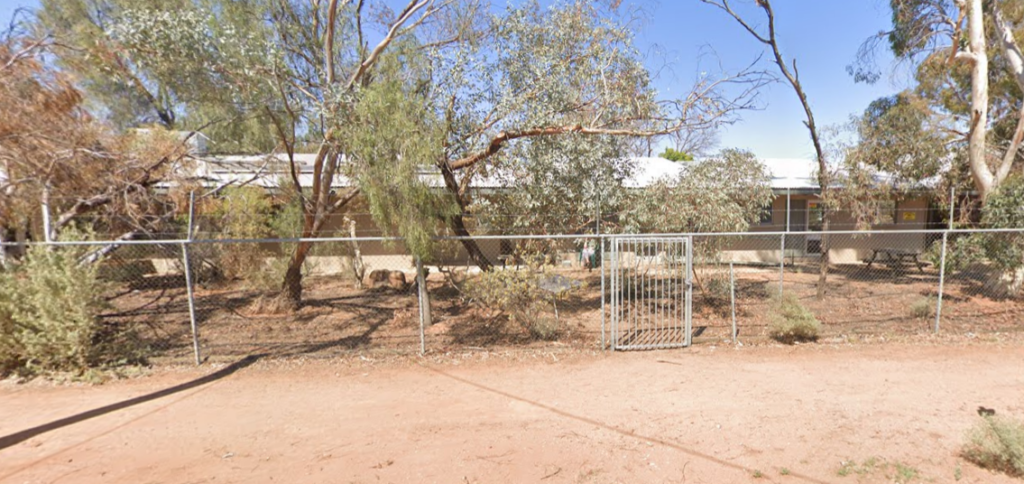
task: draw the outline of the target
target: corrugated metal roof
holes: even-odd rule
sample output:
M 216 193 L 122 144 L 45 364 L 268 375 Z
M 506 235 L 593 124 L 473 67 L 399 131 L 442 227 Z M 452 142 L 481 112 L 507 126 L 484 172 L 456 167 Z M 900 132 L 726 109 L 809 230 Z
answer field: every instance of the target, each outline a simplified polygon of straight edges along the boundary
M 258 186 L 276 187 L 281 179 L 290 179 L 290 172 L 286 155 L 229 156 L 200 157 L 194 175 L 207 180 L 213 186 L 231 181 L 241 182 L 250 180 L 259 172 L 257 179 L 250 183 Z M 772 175 L 771 185 L 774 190 L 816 190 L 818 186 L 816 177 L 817 164 L 814 160 L 794 158 L 766 158 L 760 160 Z M 675 162 L 659 157 L 637 157 L 635 170 L 631 177 L 624 182 L 627 187 L 638 188 L 649 186 L 659 180 L 675 178 L 683 172 L 688 163 L 700 163 L 699 159 L 691 162 Z M 300 182 L 304 186 L 312 186 L 315 154 L 295 154 Z M 500 188 L 507 185 L 498 177 L 477 177 L 472 184 L 472 188 Z M 437 171 L 425 170 L 420 174 L 426 182 L 435 187 L 443 187 L 443 180 Z M 334 182 L 335 187 L 351 187 L 352 181 L 339 173 Z

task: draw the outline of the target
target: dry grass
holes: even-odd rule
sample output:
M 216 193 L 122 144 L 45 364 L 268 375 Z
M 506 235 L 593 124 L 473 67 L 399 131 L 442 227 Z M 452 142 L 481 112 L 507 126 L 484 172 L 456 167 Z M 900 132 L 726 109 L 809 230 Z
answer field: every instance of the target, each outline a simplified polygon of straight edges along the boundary
M 798 298 L 793 293 L 784 293 L 780 294 L 772 294 L 772 299 L 768 314 L 769 322 L 768 328 L 770 337 L 778 341 L 788 344 L 799 342 L 817 341 L 821 330 L 821 324 L 809 310 L 801 304 Z
M 1003 472 L 1012 476 L 1024 477 L 1024 422 L 1019 421 L 1005 416 L 993 415 L 984 417 L 968 432 L 967 441 L 962 451 L 964 458 L 983 468 Z

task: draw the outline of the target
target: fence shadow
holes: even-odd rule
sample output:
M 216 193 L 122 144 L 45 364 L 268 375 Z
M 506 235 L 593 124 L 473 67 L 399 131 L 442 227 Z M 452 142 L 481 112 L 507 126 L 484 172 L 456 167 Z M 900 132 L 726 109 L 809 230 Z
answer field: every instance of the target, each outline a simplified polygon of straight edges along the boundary
M 422 367 L 439 375 L 492 394 L 523 403 L 554 414 L 558 416 L 603 429 L 625 437 L 642 441 L 654 445 L 659 445 L 670 448 L 696 458 L 708 461 L 723 467 L 742 472 L 748 475 L 753 473 L 752 469 L 680 444 L 672 441 L 653 436 L 644 435 L 634 431 L 624 430 L 620 427 L 585 416 L 572 413 L 547 404 L 516 395 L 503 390 L 485 385 L 466 378 L 449 373 L 437 368 L 422 364 Z M 798 473 L 792 472 L 788 475 L 794 479 L 801 480 L 807 482 L 825 484 L 823 481 Z
M 260 354 L 250 355 L 215 372 L 197 379 L 144 395 L 101 407 L 83 412 L 4 436 L 0 437 L 0 450 L 16 445 L 41 434 L 55 430 L 137 405 L 162 398 L 219 380 L 251 365 L 266 355 Z

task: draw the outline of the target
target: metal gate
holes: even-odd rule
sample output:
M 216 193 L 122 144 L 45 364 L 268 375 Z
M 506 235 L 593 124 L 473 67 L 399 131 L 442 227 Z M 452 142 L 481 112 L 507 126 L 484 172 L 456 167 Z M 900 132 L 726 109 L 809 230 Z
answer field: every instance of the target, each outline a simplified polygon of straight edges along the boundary
M 691 342 L 692 272 L 692 237 L 645 237 L 617 236 L 611 238 L 611 350 L 618 350 L 671 348 L 689 346 Z

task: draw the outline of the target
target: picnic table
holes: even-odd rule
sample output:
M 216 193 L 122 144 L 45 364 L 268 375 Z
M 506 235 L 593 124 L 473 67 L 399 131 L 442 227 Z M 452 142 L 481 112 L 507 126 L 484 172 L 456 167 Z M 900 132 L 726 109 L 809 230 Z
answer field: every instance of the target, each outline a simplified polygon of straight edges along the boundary
M 872 254 L 870 258 L 866 260 L 868 269 L 878 259 L 879 255 L 883 256 L 879 262 L 884 263 L 894 268 L 901 267 L 907 262 L 911 262 L 916 265 L 920 272 L 924 273 L 923 269 L 924 265 L 919 259 L 920 253 L 912 250 L 892 248 L 878 248 L 872 250 Z

